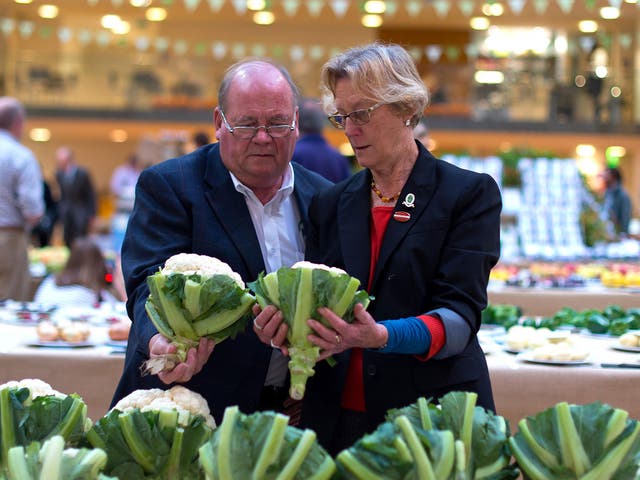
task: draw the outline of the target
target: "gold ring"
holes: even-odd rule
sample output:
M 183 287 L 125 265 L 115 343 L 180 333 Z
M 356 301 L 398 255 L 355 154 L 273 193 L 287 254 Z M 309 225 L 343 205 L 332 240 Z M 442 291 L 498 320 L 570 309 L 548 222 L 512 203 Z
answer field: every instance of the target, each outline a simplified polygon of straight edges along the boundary
M 256 318 L 253 319 L 253 324 L 256 329 L 262 331 L 264 327 L 258 325 L 256 321 Z
M 342 339 L 340 335 L 338 334 L 337 333 L 335 337 L 336 341 L 336 344 L 340 344 L 342 341 Z

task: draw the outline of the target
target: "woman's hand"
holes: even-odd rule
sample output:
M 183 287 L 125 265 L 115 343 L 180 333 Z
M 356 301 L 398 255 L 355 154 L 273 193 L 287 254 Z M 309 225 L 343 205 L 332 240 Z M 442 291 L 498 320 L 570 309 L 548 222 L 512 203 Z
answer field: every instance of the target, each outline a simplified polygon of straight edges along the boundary
M 179 383 L 184 383 L 188 381 L 195 375 L 200 372 L 208 360 L 215 346 L 215 341 L 210 339 L 201 338 L 198 347 L 189 349 L 185 362 L 177 364 L 172 370 L 159 372 L 158 377 L 164 384 Z M 149 346 L 150 358 L 162 356 L 169 354 L 175 354 L 177 350 L 176 346 L 170 343 L 168 339 L 160 334 L 156 334 L 150 339 Z
M 308 341 L 321 348 L 321 353 L 318 361 L 322 360 L 353 347 L 368 348 L 379 348 L 386 344 L 388 333 L 384 326 L 377 323 L 361 304 L 356 304 L 354 308 L 354 320 L 351 324 L 346 322 L 327 307 L 318 308 L 318 312 L 326 319 L 330 327 L 310 318 L 307 323 L 315 333 L 308 335 Z
M 288 326 L 284 321 L 283 313 L 274 306 L 270 305 L 261 310 L 257 304 L 253 308 L 253 312 L 256 316 L 253 321 L 253 328 L 254 332 L 262 342 L 280 350 L 286 356 L 288 356 L 288 350 L 286 342 Z

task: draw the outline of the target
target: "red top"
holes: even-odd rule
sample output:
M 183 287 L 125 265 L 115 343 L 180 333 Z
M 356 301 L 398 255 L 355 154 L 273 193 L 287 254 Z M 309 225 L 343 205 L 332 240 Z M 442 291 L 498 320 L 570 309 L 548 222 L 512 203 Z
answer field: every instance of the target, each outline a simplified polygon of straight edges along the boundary
M 362 348 L 352 348 L 346 383 L 342 398 L 341 407 L 347 409 L 362 412 L 366 411 L 364 392 Z M 394 207 L 387 207 L 381 206 L 372 208 L 371 235 L 371 253 L 368 289 L 370 289 L 382 242 L 383 237 L 389 221 L 392 217 Z M 425 323 L 431 334 L 432 341 L 428 353 L 414 357 L 425 362 L 438 352 L 443 346 L 446 340 L 444 326 L 439 318 L 427 315 L 418 315 L 420 319 Z

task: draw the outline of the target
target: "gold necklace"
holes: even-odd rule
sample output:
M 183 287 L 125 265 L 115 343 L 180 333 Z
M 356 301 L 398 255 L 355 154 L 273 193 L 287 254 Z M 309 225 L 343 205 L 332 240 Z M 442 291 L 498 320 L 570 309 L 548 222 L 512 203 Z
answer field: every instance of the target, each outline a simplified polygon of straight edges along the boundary
M 391 203 L 396 201 L 399 197 L 401 192 L 396 193 L 396 194 L 391 197 L 384 196 L 380 190 L 378 189 L 374 180 L 372 180 L 371 183 L 371 187 L 372 191 L 376 194 L 381 201 L 385 203 Z

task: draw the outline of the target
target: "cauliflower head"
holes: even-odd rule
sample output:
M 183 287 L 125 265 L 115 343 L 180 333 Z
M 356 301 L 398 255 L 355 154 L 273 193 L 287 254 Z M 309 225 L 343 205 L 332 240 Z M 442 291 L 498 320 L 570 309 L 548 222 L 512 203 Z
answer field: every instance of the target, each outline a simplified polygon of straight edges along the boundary
M 307 261 L 300 261 L 293 264 L 291 268 L 300 268 L 319 269 L 326 270 L 335 274 L 346 274 L 346 271 L 336 267 L 331 267 L 324 264 L 320 264 L 314 263 Z
M 209 277 L 218 274 L 226 275 L 234 279 L 240 288 L 244 289 L 245 285 L 240 275 L 236 272 L 226 263 L 216 258 L 192 253 L 179 253 L 167 259 L 162 270 L 163 274 L 168 275 L 172 273 L 193 274 L 198 274 L 204 277 Z
M 65 398 L 67 395 L 52 388 L 52 386 L 40 379 L 27 378 L 18 381 L 13 380 L 0 385 L 0 389 L 11 388 L 28 388 L 30 392 L 30 396 L 32 400 L 38 397 L 45 396 L 55 396 L 61 398 Z
M 113 409 L 125 412 L 129 410 L 136 409 L 143 411 L 177 410 L 179 414 L 179 418 L 185 418 L 183 414 L 188 412 L 193 415 L 199 415 L 205 418 L 207 425 L 212 428 L 216 427 L 215 421 L 211 413 L 207 402 L 203 396 L 183 386 L 176 385 L 167 390 L 157 388 L 136 390 L 127 396 L 117 402 Z

